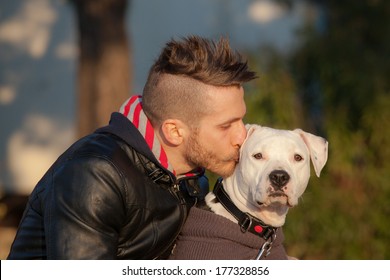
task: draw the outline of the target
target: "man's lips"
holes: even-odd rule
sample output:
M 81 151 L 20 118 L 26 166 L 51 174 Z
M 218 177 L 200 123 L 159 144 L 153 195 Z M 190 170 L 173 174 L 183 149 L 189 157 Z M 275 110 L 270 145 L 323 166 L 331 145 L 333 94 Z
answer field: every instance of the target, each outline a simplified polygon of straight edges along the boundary
M 239 153 L 238 153 L 233 157 L 234 161 L 238 163 L 240 158 Z
M 231 157 L 233 158 L 225 159 L 224 162 L 228 163 L 232 163 L 233 162 L 237 164 L 239 162 L 239 158 L 237 158 Z

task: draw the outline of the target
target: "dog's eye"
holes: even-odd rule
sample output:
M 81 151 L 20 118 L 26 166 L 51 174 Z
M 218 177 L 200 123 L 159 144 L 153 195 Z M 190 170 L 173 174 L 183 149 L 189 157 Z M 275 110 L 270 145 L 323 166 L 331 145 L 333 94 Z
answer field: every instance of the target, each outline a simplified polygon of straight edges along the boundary
M 262 153 L 257 153 L 253 155 L 254 158 L 259 160 L 263 158 L 263 157 Z
M 303 160 L 303 157 L 301 155 L 297 154 L 294 155 L 294 160 L 298 162 Z

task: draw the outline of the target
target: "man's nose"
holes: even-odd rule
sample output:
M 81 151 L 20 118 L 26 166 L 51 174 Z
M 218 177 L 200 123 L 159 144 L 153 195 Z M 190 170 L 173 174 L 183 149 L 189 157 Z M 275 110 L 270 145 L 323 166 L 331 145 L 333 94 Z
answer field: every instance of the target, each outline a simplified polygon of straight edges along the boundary
M 240 147 L 241 147 L 246 138 L 247 132 L 245 126 L 243 122 L 241 122 L 238 126 L 238 128 L 236 134 L 235 141 L 234 145 Z

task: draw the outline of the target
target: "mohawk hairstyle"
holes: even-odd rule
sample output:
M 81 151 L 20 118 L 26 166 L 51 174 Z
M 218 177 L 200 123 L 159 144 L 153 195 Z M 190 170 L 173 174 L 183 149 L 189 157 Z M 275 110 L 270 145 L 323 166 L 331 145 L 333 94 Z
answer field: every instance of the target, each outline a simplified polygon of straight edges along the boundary
M 222 38 L 217 42 L 197 36 L 190 36 L 181 40 L 172 40 L 168 42 L 151 68 L 143 92 L 143 106 L 145 113 L 153 125 L 161 124 L 165 120 L 169 118 L 176 118 L 186 122 L 189 125 L 194 125 L 206 114 L 211 112 L 212 104 L 208 104 L 206 93 L 211 87 L 232 86 L 240 86 L 244 83 L 256 78 L 255 72 L 249 70 L 247 63 L 238 52 L 232 50 L 227 39 Z
M 190 36 L 180 41 L 173 40 L 167 43 L 165 48 L 157 60 L 152 68 L 152 72 L 187 76 L 207 84 L 217 86 L 225 86 L 244 83 L 256 78 L 256 73 L 248 70 L 247 61 L 243 61 L 241 55 L 230 48 L 228 39 L 221 37 L 219 41 L 215 42 L 198 36 Z

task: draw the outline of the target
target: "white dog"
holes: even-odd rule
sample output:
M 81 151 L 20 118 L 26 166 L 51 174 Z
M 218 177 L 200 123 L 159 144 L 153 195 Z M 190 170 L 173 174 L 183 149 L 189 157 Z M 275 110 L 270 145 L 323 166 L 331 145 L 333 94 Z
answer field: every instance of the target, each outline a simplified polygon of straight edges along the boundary
M 271 251 L 272 244 L 277 236 L 277 229 L 283 225 L 289 208 L 297 205 L 299 199 L 306 189 L 310 175 L 310 160 L 313 164 L 315 172 L 318 177 L 327 160 L 328 152 L 328 142 L 323 138 L 297 129 L 292 131 L 274 129 L 257 125 L 247 125 L 247 137 L 240 150 L 240 159 L 233 174 L 215 186 L 214 192 L 206 194 L 206 203 L 212 212 L 224 217 L 226 221 L 216 220 L 203 212 L 197 210 L 191 211 L 190 215 L 181 235 L 177 241 L 176 258 L 198 258 L 202 259 L 229 258 L 228 246 L 232 254 L 240 258 L 239 252 L 240 247 L 233 244 L 235 240 L 225 241 L 230 238 L 226 235 L 220 237 L 218 232 L 213 237 L 220 238 L 224 240 L 220 247 L 216 249 L 217 255 L 212 255 L 213 247 L 218 246 L 216 240 L 210 241 L 210 234 L 205 231 L 205 239 L 207 244 L 203 246 L 200 241 L 202 236 L 198 236 L 200 224 L 207 224 L 208 219 L 214 219 L 210 223 L 211 227 L 224 228 L 225 234 L 232 224 L 242 233 L 250 232 L 261 237 L 263 242 L 256 258 L 261 258 Z M 241 244 L 245 237 L 241 234 L 238 238 Z M 227 252 L 220 253 L 225 247 Z M 248 235 L 251 239 L 255 235 Z M 195 232 L 194 227 L 199 227 Z

